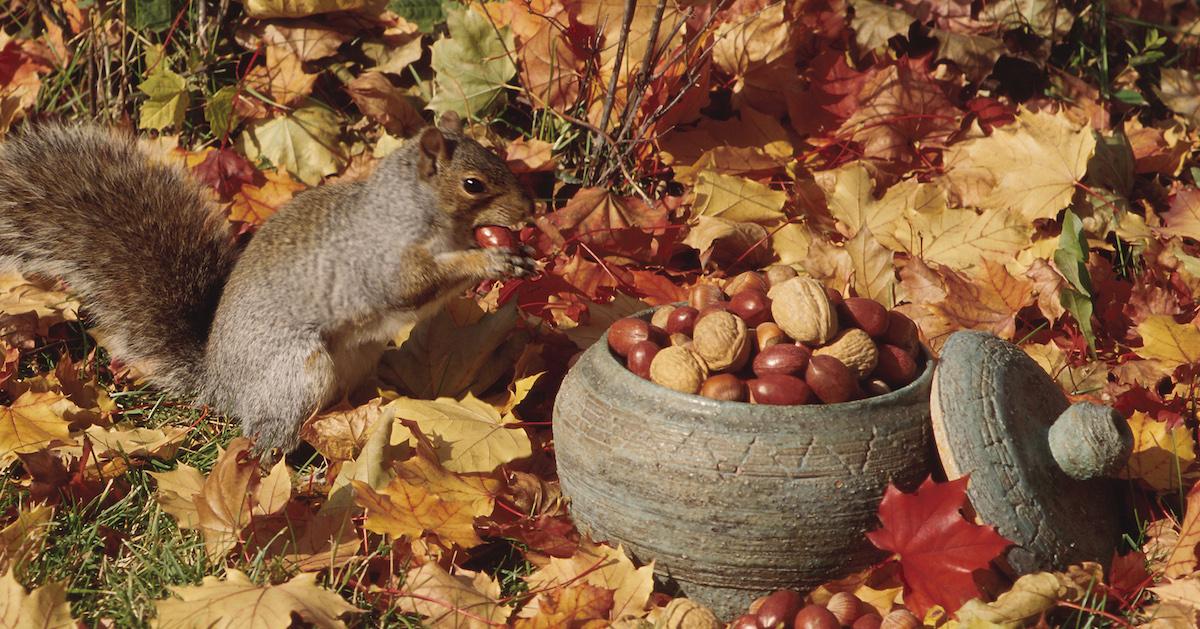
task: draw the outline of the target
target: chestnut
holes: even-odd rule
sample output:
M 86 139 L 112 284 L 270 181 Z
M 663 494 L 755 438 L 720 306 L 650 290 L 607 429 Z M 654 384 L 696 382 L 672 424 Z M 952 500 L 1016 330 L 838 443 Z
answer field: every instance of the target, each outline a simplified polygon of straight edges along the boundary
M 807 347 L 793 344 L 777 344 L 760 351 L 753 361 L 752 369 L 755 374 L 760 377 L 771 374 L 793 375 L 800 376 L 804 374 L 812 353 Z
M 846 298 L 838 307 L 838 311 L 844 323 L 844 327 L 856 327 L 861 329 L 873 338 L 877 338 L 884 334 L 889 324 L 887 309 L 880 303 L 871 299 L 856 297 Z
M 503 226 L 491 225 L 485 225 L 475 228 L 474 235 L 476 241 L 479 246 L 486 248 L 493 248 L 498 247 L 509 248 L 513 248 L 517 240 L 516 236 L 513 231 Z
M 771 301 L 764 291 L 753 289 L 746 289 L 734 295 L 729 302 L 729 310 L 741 317 L 749 327 L 753 327 L 765 322 L 771 317 Z
M 804 379 L 815 395 L 824 403 L 828 404 L 844 402 L 853 399 L 859 392 L 856 380 L 852 371 L 836 358 L 826 355 L 813 355 L 809 360 Z
M 651 340 L 646 340 L 635 343 L 630 349 L 627 356 L 627 368 L 635 374 L 644 379 L 649 379 L 650 366 L 653 359 L 660 349 L 660 346 Z
M 782 405 L 797 405 L 808 404 L 813 398 L 811 389 L 805 381 L 794 376 L 779 374 L 767 374 L 758 378 L 749 380 L 747 384 L 752 401 L 759 404 Z
M 702 384 L 700 395 L 711 399 L 727 401 L 744 402 L 747 398 L 747 384 L 733 374 L 725 373 L 711 376 Z
M 695 308 L 690 306 L 680 306 L 673 311 L 668 321 L 666 331 L 669 334 L 681 333 L 691 337 L 699 311 Z

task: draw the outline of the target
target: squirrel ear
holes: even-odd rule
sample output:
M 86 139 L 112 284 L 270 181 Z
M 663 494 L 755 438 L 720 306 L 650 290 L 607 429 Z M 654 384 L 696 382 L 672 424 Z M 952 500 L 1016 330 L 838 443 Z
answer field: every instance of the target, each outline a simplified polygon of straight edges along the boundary
M 456 112 L 452 111 L 447 111 L 441 115 L 436 126 L 448 132 L 458 134 L 462 132 L 463 128 L 462 120 Z
M 423 130 L 418 139 L 420 151 L 419 156 L 419 169 L 422 176 L 430 177 L 437 173 L 437 164 L 439 160 L 445 160 L 449 155 L 448 141 L 437 127 L 428 127 Z

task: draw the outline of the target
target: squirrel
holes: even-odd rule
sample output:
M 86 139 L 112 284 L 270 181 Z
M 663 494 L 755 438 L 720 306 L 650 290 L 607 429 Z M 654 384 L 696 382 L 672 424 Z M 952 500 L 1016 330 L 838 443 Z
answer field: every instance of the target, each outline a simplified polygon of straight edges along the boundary
M 444 301 L 485 280 L 525 276 L 536 268 L 528 249 L 478 248 L 472 233 L 477 226 L 519 227 L 529 221 L 534 204 L 502 159 L 463 133 L 461 119 L 449 113 L 382 160 L 366 180 L 321 185 L 300 193 L 271 216 L 239 251 L 225 217 L 200 184 L 181 168 L 155 161 L 130 136 L 88 125 L 40 124 L 0 143 L 0 267 L 64 280 L 102 332 L 111 355 L 141 372 L 156 388 L 181 394 L 238 418 L 260 453 L 289 452 L 298 445 L 301 424 L 373 372 L 387 342 L 404 326 L 435 312 Z

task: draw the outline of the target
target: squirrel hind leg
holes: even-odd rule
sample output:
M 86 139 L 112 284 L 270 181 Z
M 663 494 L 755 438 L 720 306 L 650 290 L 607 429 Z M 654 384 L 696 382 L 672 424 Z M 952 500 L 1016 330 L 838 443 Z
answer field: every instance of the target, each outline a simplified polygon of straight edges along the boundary
M 225 393 L 214 396 L 218 404 L 240 420 L 243 434 L 254 439 L 256 452 L 264 456 L 277 448 L 281 454 L 287 454 L 296 448 L 300 443 L 299 431 L 304 422 L 315 413 L 321 410 L 339 390 L 334 361 L 320 344 L 308 348 L 272 356 L 270 363 L 253 370 L 253 375 L 247 380 L 225 382 L 217 388 Z

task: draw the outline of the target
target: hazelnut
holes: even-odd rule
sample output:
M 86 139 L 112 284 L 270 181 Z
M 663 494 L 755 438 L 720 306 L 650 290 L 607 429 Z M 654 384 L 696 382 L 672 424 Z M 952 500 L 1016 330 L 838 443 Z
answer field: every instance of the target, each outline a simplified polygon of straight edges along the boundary
M 700 310 L 709 305 L 723 300 L 724 296 L 720 287 L 715 284 L 707 283 L 697 283 L 690 288 L 688 296 L 688 305 L 695 309 Z
M 708 375 L 708 370 L 703 361 L 699 356 L 690 350 L 682 347 L 668 347 L 659 351 L 653 359 L 650 368 L 650 379 L 657 384 L 680 392 L 693 394 L 697 393 Z
M 755 339 L 757 347 L 760 352 L 767 348 L 777 344 L 787 343 L 789 340 L 781 328 L 773 322 L 768 321 L 760 324 L 755 329 Z
M 669 305 L 666 305 L 656 308 L 651 318 L 651 325 L 666 330 L 670 316 L 675 309 L 675 306 Z
M 899 609 L 891 612 L 883 619 L 880 625 L 880 629 L 917 629 L 923 625 L 918 617 L 906 609 Z
M 747 398 L 747 384 L 735 375 L 726 373 L 710 376 L 703 384 L 700 390 L 700 395 L 711 399 L 727 401 L 744 402 Z
M 746 271 L 728 280 L 724 286 L 724 293 L 731 298 L 736 295 L 748 289 L 753 289 L 765 293 L 769 288 L 766 278 L 762 274 L 751 271 Z
M 825 608 L 814 604 L 810 604 L 802 609 L 794 618 L 792 625 L 793 629 L 839 629 L 841 625 L 833 614 Z
M 862 613 L 862 603 L 859 598 L 849 592 L 836 592 L 826 604 L 826 608 L 831 612 L 842 626 L 850 626 Z

